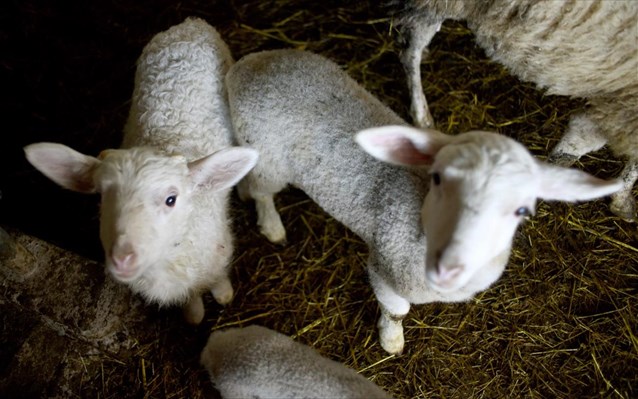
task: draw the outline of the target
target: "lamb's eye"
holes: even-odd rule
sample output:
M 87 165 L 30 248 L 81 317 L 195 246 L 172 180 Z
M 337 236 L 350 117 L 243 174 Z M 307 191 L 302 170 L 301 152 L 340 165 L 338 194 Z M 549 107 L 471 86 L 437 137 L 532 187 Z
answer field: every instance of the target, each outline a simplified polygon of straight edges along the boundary
M 439 174 L 440 173 L 433 173 L 432 176 L 432 180 L 435 185 L 439 185 L 441 182 L 441 178 Z
M 527 207 L 520 207 L 515 211 L 515 215 L 517 216 L 526 217 L 531 215 L 531 212 L 529 208 Z
M 176 195 L 172 195 L 168 197 L 167 197 L 165 201 L 165 204 L 169 207 L 174 207 L 174 206 L 176 202 L 177 197 Z

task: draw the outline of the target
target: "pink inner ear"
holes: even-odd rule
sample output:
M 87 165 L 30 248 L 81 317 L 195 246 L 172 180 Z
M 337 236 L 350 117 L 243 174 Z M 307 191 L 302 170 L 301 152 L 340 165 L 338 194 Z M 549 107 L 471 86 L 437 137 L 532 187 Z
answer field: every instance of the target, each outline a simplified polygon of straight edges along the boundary
M 412 141 L 402 136 L 394 137 L 376 137 L 373 139 L 375 143 L 387 148 L 388 156 L 392 159 L 403 164 L 410 165 L 421 165 L 430 164 L 433 162 L 433 158 L 430 154 L 426 154 L 420 151 L 414 146 Z

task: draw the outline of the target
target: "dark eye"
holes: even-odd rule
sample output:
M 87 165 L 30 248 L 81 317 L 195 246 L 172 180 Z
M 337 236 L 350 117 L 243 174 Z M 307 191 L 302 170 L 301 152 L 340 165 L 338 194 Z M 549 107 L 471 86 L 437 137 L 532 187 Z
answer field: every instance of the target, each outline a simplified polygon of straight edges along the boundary
M 432 180 L 435 185 L 439 185 L 441 181 L 441 179 L 439 173 L 433 173 L 432 176 Z
M 176 195 L 172 195 L 168 197 L 167 196 L 165 203 L 168 207 L 172 207 L 175 205 L 177 196 Z
M 531 212 L 529 208 L 525 207 L 520 207 L 515 211 L 515 215 L 517 216 L 526 217 L 531 215 Z

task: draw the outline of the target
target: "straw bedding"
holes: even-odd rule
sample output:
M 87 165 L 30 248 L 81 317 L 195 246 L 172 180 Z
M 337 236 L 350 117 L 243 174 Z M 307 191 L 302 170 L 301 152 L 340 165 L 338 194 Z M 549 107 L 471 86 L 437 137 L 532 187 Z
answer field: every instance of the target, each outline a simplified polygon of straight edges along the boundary
M 621 221 L 609 212 L 607 200 L 571 205 L 540 202 L 536 215 L 519 228 L 510 262 L 500 282 L 468 303 L 414 306 L 405 321 L 406 351 L 400 356 L 389 356 L 379 347 L 376 326 L 378 308 L 365 274 L 366 247 L 358 238 L 326 214 L 300 191 L 289 189 L 276 198 L 289 237 L 287 246 L 273 246 L 257 233 L 253 206 L 233 198 L 234 227 L 238 241 L 233 270 L 236 298 L 224 309 L 208 297 L 206 319 L 198 329 L 184 325 L 179 311 L 149 308 L 155 322 L 130 353 L 102 356 L 100 368 L 88 370 L 74 389 L 79 397 L 143 397 L 194 398 L 215 394 L 197 360 L 210 330 L 257 323 L 280 331 L 355 369 L 398 398 L 609 397 L 628 398 L 638 396 L 638 236 L 636 225 Z M 384 9 L 375 2 L 307 1 L 198 1 L 82 2 L 47 5 L 31 0 L 3 6 L 11 9 L 4 29 L 11 42 L 2 64 L 11 78 L 3 101 L 14 137 L 3 150 L 3 197 L 0 220 L 96 259 L 102 258 L 97 233 L 97 198 L 62 192 L 26 165 L 18 148 L 32 141 L 60 141 L 91 154 L 118 145 L 131 94 L 135 60 L 150 37 L 191 15 L 203 17 L 220 31 L 236 58 L 258 50 L 293 47 L 318 52 L 338 62 L 355 79 L 401 115 L 408 118 L 408 94 L 398 56 L 397 34 Z M 431 44 L 431 52 L 422 67 L 425 92 L 438 129 L 451 134 L 473 129 L 495 130 L 521 141 L 543 160 L 565 130 L 570 115 L 586 105 L 581 101 L 548 95 L 510 76 L 504 68 L 487 60 L 464 24 L 447 22 Z M 583 158 L 576 166 L 604 178 L 616 176 L 623 165 L 604 150 Z

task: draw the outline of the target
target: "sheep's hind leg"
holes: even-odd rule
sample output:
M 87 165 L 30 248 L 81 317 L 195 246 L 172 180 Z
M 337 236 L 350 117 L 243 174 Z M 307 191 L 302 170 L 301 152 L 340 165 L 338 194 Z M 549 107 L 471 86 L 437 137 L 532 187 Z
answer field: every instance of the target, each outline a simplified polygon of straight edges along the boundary
M 552 151 L 548 161 L 564 166 L 570 166 L 575 162 L 583 155 L 597 150 L 603 147 L 606 143 L 606 139 L 599 133 L 599 129 L 593 121 L 584 114 L 580 114 L 575 116 L 570 120 L 569 127 L 559 143 Z M 635 183 L 638 178 L 638 161 L 635 159 L 629 159 L 619 177 L 623 182 L 623 189 L 612 195 L 612 199 L 610 207 L 611 211 L 616 215 L 628 221 L 635 221 L 636 210 L 636 206 L 632 191 Z
M 612 196 L 612 200 L 610 208 L 613 213 L 628 221 L 634 221 L 636 213 L 636 205 L 632 190 L 636 181 L 638 178 L 638 161 L 632 159 L 627 162 L 620 176 L 623 183 L 623 188 Z
M 377 324 L 379 331 L 379 335 L 380 343 L 384 350 L 391 354 L 401 354 L 403 350 L 405 341 L 403 331 L 402 321 L 408 313 L 410 306 L 409 302 L 395 293 L 381 278 L 369 268 L 369 272 L 370 278 L 375 294 L 380 306 L 381 314 Z
M 205 314 L 205 310 L 203 301 L 201 295 L 196 294 L 191 296 L 188 301 L 183 307 L 182 309 L 185 320 L 190 324 L 195 325 L 199 325 L 202 321 Z
M 558 144 L 554 148 L 550 154 L 549 161 L 558 165 L 567 167 L 573 165 L 581 156 L 599 149 L 603 147 L 606 143 L 606 139 L 599 133 L 599 129 L 593 121 L 584 114 L 579 114 L 571 118 L 568 128 Z
M 407 46 L 401 53 L 401 61 L 406 74 L 408 88 L 411 98 L 411 114 L 414 124 L 419 127 L 428 128 L 433 127 L 434 123 L 427 102 L 423 89 L 421 74 L 421 65 L 423 53 L 427 52 L 427 48 L 433 37 L 439 30 L 442 22 L 414 21 L 404 25 L 402 32 L 407 42 Z

